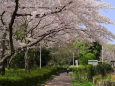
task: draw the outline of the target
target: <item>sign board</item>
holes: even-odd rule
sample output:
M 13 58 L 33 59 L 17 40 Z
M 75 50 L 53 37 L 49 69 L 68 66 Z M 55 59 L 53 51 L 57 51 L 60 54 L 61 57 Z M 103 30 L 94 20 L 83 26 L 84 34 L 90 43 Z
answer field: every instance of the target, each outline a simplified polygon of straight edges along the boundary
M 88 60 L 88 64 L 91 64 L 95 66 L 98 65 L 98 60 Z

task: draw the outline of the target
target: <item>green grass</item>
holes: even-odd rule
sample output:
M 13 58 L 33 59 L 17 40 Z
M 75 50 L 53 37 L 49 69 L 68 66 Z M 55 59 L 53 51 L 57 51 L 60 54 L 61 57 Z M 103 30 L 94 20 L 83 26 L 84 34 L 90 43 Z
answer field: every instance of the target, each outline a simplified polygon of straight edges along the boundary
M 73 86 L 94 86 L 94 84 L 92 82 L 88 81 L 85 79 L 79 80 L 79 79 L 76 79 L 72 81 Z M 78 76 L 78 74 L 74 72 L 73 74 L 72 72 L 71 76 L 70 74 L 71 78 L 75 78 L 76 77 L 77 78 Z
M 73 86 L 95 86 L 91 83 L 93 82 L 84 81 L 80 82 L 76 80 L 71 82 L 73 83 Z
M 114 82 L 115 78 L 114 80 L 115 76 L 114 74 L 110 74 L 106 75 L 105 77 L 103 77 L 99 75 L 94 76 L 95 79 L 99 81 L 103 81 L 104 80 Z
M 57 74 L 62 70 L 64 69 L 61 67 L 48 67 L 46 68 L 47 67 L 40 69 L 39 68 L 35 69 L 31 69 L 30 72 L 31 73 L 27 73 L 24 69 L 13 69 L 7 70 L 6 68 L 6 75 L 4 76 L 0 76 L 0 86 L 41 86 L 42 82 L 43 83 L 48 79 L 52 77 L 52 75 L 56 75 Z

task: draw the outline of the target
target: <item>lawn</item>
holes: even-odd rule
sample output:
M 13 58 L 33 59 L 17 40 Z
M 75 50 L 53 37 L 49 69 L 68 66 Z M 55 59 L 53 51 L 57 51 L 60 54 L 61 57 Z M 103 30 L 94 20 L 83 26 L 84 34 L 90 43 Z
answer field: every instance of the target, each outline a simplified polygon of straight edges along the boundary
M 46 68 L 38 69 L 40 68 L 35 69 L 31 69 L 30 72 L 31 73 L 27 73 L 24 69 L 14 69 L 6 70 L 6 75 L 4 76 L 0 76 L 0 86 L 41 86 L 41 84 L 42 84 L 47 80 L 53 76 L 51 75 L 56 75 L 57 74 L 64 69 L 61 67 L 44 67 Z
M 84 81 L 80 82 L 76 80 L 72 81 L 73 86 L 94 86 L 92 82 Z

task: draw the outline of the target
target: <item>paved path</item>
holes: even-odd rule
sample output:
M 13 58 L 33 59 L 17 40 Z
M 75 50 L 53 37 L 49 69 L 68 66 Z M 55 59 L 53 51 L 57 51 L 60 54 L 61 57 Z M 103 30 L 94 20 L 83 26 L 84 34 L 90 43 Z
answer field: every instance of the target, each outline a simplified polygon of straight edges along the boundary
M 72 78 L 71 80 L 69 73 L 67 76 L 67 73 L 62 73 L 58 76 L 55 76 L 54 79 L 48 82 L 47 83 L 45 86 L 72 86 Z

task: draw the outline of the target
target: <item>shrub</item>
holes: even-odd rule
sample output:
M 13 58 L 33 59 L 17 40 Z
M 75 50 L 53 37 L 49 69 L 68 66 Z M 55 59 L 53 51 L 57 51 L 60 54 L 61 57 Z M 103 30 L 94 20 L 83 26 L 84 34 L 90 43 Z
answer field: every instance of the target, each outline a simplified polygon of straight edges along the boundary
M 103 76 L 107 75 L 106 74 L 106 71 L 104 65 L 102 64 L 97 65 L 97 66 L 96 70 L 97 68 L 97 73 L 102 75 Z
M 101 74 L 103 78 L 107 73 L 113 72 L 111 71 L 113 70 L 111 65 L 106 63 L 102 63 L 104 64 L 98 64 L 96 67 L 97 74 Z
M 94 75 L 96 74 L 96 73 L 95 69 L 96 70 L 95 66 L 91 65 L 87 65 L 87 76 L 88 80 L 92 80 Z
M 80 65 L 79 67 L 75 67 L 71 69 L 79 76 L 76 77 L 80 79 L 78 80 L 83 80 L 81 79 L 85 78 L 88 80 L 92 80 L 95 75 L 101 75 L 103 77 L 108 73 L 112 72 L 112 68 L 110 64 L 104 63 L 105 64 L 100 64 L 96 66 L 90 65 L 86 65 L 88 66 Z M 82 78 L 82 77 L 83 77 L 84 78 Z
M 75 72 L 77 72 L 77 67 L 70 67 L 70 71 Z

